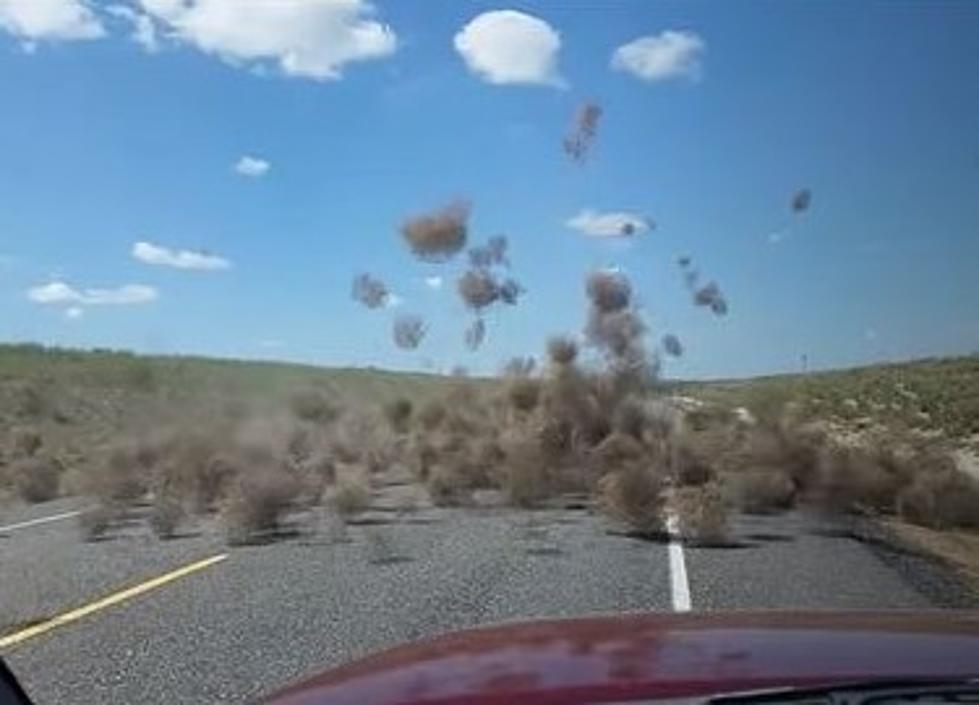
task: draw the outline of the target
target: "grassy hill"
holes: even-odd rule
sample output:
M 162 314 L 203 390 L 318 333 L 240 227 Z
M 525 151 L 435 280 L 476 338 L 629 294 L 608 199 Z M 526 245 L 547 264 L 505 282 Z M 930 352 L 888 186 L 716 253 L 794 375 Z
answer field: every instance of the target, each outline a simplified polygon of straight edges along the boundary
M 885 364 L 843 370 L 762 377 L 752 379 L 680 384 L 678 388 L 682 393 L 729 406 L 744 406 L 761 417 L 773 413 L 789 402 L 797 404 L 805 416 L 833 421 L 850 426 L 882 425 L 897 430 L 941 431 L 947 438 L 975 444 L 979 435 L 979 355 L 955 358 L 925 359 L 905 363 Z
M 0 472 L 19 458 L 39 452 L 62 468 L 83 471 L 99 460 L 105 449 L 126 439 L 150 436 L 171 428 L 210 429 L 219 426 L 222 420 L 247 416 L 269 419 L 312 416 L 325 411 L 379 406 L 402 396 L 417 402 L 427 399 L 444 385 L 445 377 L 367 369 L 332 369 L 293 364 L 184 357 L 140 356 L 127 352 L 104 350 L 82 351 L 23 345 L 0 345 Z

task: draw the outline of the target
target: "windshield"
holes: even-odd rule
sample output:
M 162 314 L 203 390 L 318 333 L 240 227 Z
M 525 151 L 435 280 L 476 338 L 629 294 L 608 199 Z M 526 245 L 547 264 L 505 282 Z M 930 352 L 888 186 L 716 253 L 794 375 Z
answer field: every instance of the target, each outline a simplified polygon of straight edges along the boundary
M 979 4 L 938 0 L 842 2 L 494 2 L 362 0 L 0 0 L 0 655 L 38 703 L 243 702 L 386 648 L 468 628 L 522 620 L 636 613 L 973 608 L 979 591 L 979 134 Z M 887 651 L 884 635 L 863 653 Z

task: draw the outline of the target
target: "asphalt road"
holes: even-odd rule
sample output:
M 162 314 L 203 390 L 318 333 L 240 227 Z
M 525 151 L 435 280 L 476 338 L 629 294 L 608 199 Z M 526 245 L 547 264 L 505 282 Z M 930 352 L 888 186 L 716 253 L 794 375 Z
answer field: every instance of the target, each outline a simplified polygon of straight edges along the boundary
M 254 698 L 301 677 L 385 647 L 450 630 L 515 619 L 674 608 L 676 584 L 666 544 L 642 541 L 615 533 L 603 519 L 587 509 L 553 509 L 530 512 L 495 509 L 421 509 L 402 516 L 382 508 L 363 517 L 368 523 L 341 529 L 324 514 L 301 517 L 299 534 L 270 544 L 227 549 L 216 527 L 205 522 L 175 540 L 160 542 L 141 525 L 129 526 L 107 541 L 80 543 L 74 517 L 22 524 L 72 511 L 72 503 L 52 503 L 22 510 L 0 509 L 0 636 L 15 634 L 31 625 L 206 558 L 228 554 L 225 559 L 6 647 L 0 652 L 38 703 L 184 703 L 239 702 Z M 731 547 L 682 549 L 691 609 L 772 608 L 922 608 L 943 606 L 942 578 L 927 575 L 934 567 L 911 558 L 887 556 L 877 544 L 859 540 L 831 520 L 795 513 L 775 517 L 739 517 Z

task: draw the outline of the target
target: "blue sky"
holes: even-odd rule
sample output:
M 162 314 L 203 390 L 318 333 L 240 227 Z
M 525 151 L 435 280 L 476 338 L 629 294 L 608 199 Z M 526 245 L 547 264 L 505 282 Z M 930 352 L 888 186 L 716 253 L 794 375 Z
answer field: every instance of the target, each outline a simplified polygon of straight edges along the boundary
M 580 331 L 586 314 L 582 277 L 595 267 L 618 266 L 630 275 L 655 342 L 663 332 L 679 335 L 687 353 L 665 367 L 670 375 L 688 377 L 746 375 L 797 369 L 804 352 L 815 368 L 979 350 L 979 82 L 979 4 L 968 2 L 489 2 L 433 1 L 291 0 L 297 15 L 269 6 L 269 0 L 0 0 L 0 339 L 70 345 L 418 369 L 459 364 L 489 372 L 510 355 L 538 353 L 549 334 Z M 521 305 L 490 310 L 486 343 L 476 353 L 465 350 L 461 332 L 472 319 L 454 292 L 463 259 L 435 266 L 412 259 L 397 230 L 404 217 L 442 205 L 458 195 L 472 200 L 472 242 L 503 232 L 510 238 L 512 274 L 528 287 Z M 649 216 L 657 227 L 630 238 L 591 237 L 565 224 L 584 209 Z M 717 279 L 731 307 L 725 318 L 693 306 L 674 262 L 689 253 L 707 278 Z M 604 108 L 596 139 L 584 165 L 574 164 L 559 147 L 578 106 L 590 99 Z M 402 303 L 370 312 L 350 298 L 351 279 L 364 270 L 383 278 Z M 398 350 L 390 340 L 393 317 L 415 312 L 428 320 L 429 334 L 417 351 Z M 613 67 L 613 52 L 642 38 L 640 62 Z M 814 193 L 809 211 L 791 214 L 789 200 L 803 186 Z M 240 174 L 234 167 L 245 156 L 268 164 L 265 173 Z M 501 9 L 522 13 L 514 24 L 476 21 Z M 132 255 L 137 241 L 157 247 L 141 259 Z M 431 275 L 444 278 L 440 291 L 424 284 Z

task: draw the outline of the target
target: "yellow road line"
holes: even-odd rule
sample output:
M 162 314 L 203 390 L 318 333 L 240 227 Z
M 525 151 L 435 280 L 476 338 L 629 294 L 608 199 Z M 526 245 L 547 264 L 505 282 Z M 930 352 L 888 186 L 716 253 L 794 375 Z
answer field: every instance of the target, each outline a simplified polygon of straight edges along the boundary
M 117 592 L 24 629 L 0 638 L 0 649 L 16 645 L 31 638 L 81 619 L 98 611 L 120 603 L 225 560 L 229 554 L 220 554 L 190 564 L 132 587 Z

